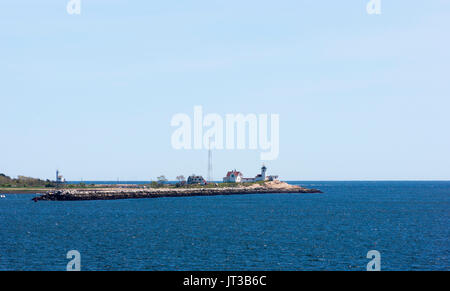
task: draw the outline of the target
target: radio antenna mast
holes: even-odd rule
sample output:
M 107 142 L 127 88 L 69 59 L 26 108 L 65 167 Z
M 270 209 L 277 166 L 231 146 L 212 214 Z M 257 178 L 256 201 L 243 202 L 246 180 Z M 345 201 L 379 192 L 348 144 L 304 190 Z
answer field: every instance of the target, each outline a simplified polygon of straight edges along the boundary
M 208 158 L 208 182 L 212 183 L 212 156 L 211 141 L 211 137 L 209 140 Z

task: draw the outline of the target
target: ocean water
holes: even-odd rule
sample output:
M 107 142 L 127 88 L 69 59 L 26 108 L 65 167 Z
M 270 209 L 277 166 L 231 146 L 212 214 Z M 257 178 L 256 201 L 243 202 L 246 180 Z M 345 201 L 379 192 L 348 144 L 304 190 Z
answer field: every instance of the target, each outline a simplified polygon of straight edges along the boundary
M 366 257 L 368 251 L 375 250 L 381 252 L 381 270 L 450 270 L 450 242 L 450 182 L 293 182 L 298 184 L 323 190 L 325 194 L 285 194 L 173 198 L 104 201 L 64 202 L 32 202 L 33 195 L 8 195 L 0 200 L 0 270 L 65 270 L 68 262 L 66 255 L 69 250 L 80 251 L 82 270 L 365 270 L 369 261 Z

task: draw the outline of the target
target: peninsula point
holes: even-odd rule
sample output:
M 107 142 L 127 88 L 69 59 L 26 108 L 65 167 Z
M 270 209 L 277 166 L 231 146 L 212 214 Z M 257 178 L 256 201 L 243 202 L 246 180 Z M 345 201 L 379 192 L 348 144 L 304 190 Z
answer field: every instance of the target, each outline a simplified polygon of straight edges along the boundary
M 279 181 L 263 181 L 265 182 L 255 183 L 247 185 L 243 184 L 237 184 L 230 186 L 227 184 L 210 184 L 207 186 L 201 186 L 186 188 L 169 187 L 159 188 L 151 188 L 139 187 L 135 188 L 128 185 L 127 187 L 118 187 L 118 186 L 106 188 L 84 189 L 65 189 L 50 191 L 38 197 L 33 198 L 34 201 L 69 201 L 92 200 L 112 200 L 125 199 L 148 198 L 177 197 L 204 196 L 233 195 L 256 194 L 276 194 L 323 193 L 319 190 L 315 189 L 309 189 Z

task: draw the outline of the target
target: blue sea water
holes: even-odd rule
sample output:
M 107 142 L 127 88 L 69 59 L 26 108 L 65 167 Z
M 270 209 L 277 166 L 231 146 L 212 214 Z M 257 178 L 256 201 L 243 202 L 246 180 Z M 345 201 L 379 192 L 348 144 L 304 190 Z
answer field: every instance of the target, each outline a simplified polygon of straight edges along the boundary
M 365 270 L 369 261 L 366 257 L 368 251 L 375 250 L 381 252 L 381 270 L 450 270 L 450 256 L 449 230 L 450 182 L 293 182 L 304 186 L 321 189 L 325 194 L 282 194 L 148 199 L 105 201 L 63 202 L 32 202 L 33 195 L 8 195 L 0 201 L 0 270 L 65 270 L 68 262 L 66 252 L 77 249 L 81 254 L 81 270 Z

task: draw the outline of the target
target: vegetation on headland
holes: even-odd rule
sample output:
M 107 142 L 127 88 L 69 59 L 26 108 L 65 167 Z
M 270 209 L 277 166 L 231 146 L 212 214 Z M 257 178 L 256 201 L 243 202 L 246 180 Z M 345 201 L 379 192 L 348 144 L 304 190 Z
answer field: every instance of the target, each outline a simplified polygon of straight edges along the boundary
M 186 189 L 195 189 L 200 188 L 204 189 L 215 188 L 233 188 L 246 187 L 254 185 L 264 185 L 265 181 L 250 182 L 242 183 L 222 183 L 224 182 L 216 183 L 217 182 L 209 183 L 205 184 L 207 185 L 197 184 L 188 184 L 179 182 L 175 183 L 170 183 L 166 181 L 162 182 L 163 181 L 158 180 L 158 182 L 153 181 L 148 184 L 139 185 L 145 188 L 164 188 L 171 189 L 175 188 Z
M 59 183 L 49 180 L 44 180 L 23 176 L 19 176 L 16 178 L 12 178 L 4 174 L 0 174 L 0 188 L 18 188 L 22 189 L 29 188 L 59 188 L 68 189 L 85 188 L 102 187 L 106 188 L 111 187 L 117 187 L 117 185 L 105 185 L 87 184 L 82 182 L 78 183 Z M 191 185 L 181 182 L 185 180 L 183 176 L 177 176 L 178 183 L 170 183 L 164 175 L 162 175 L 155 181 L 150 182 L 147 184 L 135 185 L 131 184 L 121 186 L 128 187 L 159 188 L 214 188 L 221 187 L 219 188 L 250 186 L 256 184 L 263 185 L 264 181 L 241 183 L 209 183 L 205 185 L 195 184 Z
M 4 174 L 0 174 L 0 188 L 50 188 L 55 187 L 58 185 L 56 183 L 49 180 L 42 180 L 34 178 L 22 176 L 18 176 L 18 178 L 12 178 Z
M 0 192 L 5 193 L 25 193 L 44 192 L 52 189 L 61 188 L 69 189 L 90 188 L 95 187 L 95 185 L 88 185 L 84 183 L 72 184 L 63 184 L 48 180 L 44 180 L 23 176 L 19 176 L 16 178 L 12 178 L 4 174 L 0 173 Z
M 235 183 L 222 183 L 224 182 L 218 183 L 209 183 L 205 185 L 198 185 L 200 184 L 192 185 L 182 185 L 176 184 L 175 187 L 178 188 L 231 188 L 248 187 L 254 185 L 264 185 L 266 181 L 259 181 L 257 182 Z
M 0 193 L 43 193 L 57 189 L 68 189 L 66 190 L 87 189 L 114 188 L 129 188 L 152 189 L 201 189 L 224 188 L 232 188 L 249 187 L 253 185 L 264 185 L 264 181 L 241 183 L 207 183 L 206 185 L 196 184 L 187 184 L 183 176 L 177 176 L 177 182 L 169 182 L 167 178 L 163 175 L 159 176 L 156 181 L 153 181 L 145 184 L 107 185 L 79 183 L 59 183 L 49 180 L 43 180 L 35 178 L 20 176 L 16 178 L 12 178 L 4 174 L 0 174 Z

